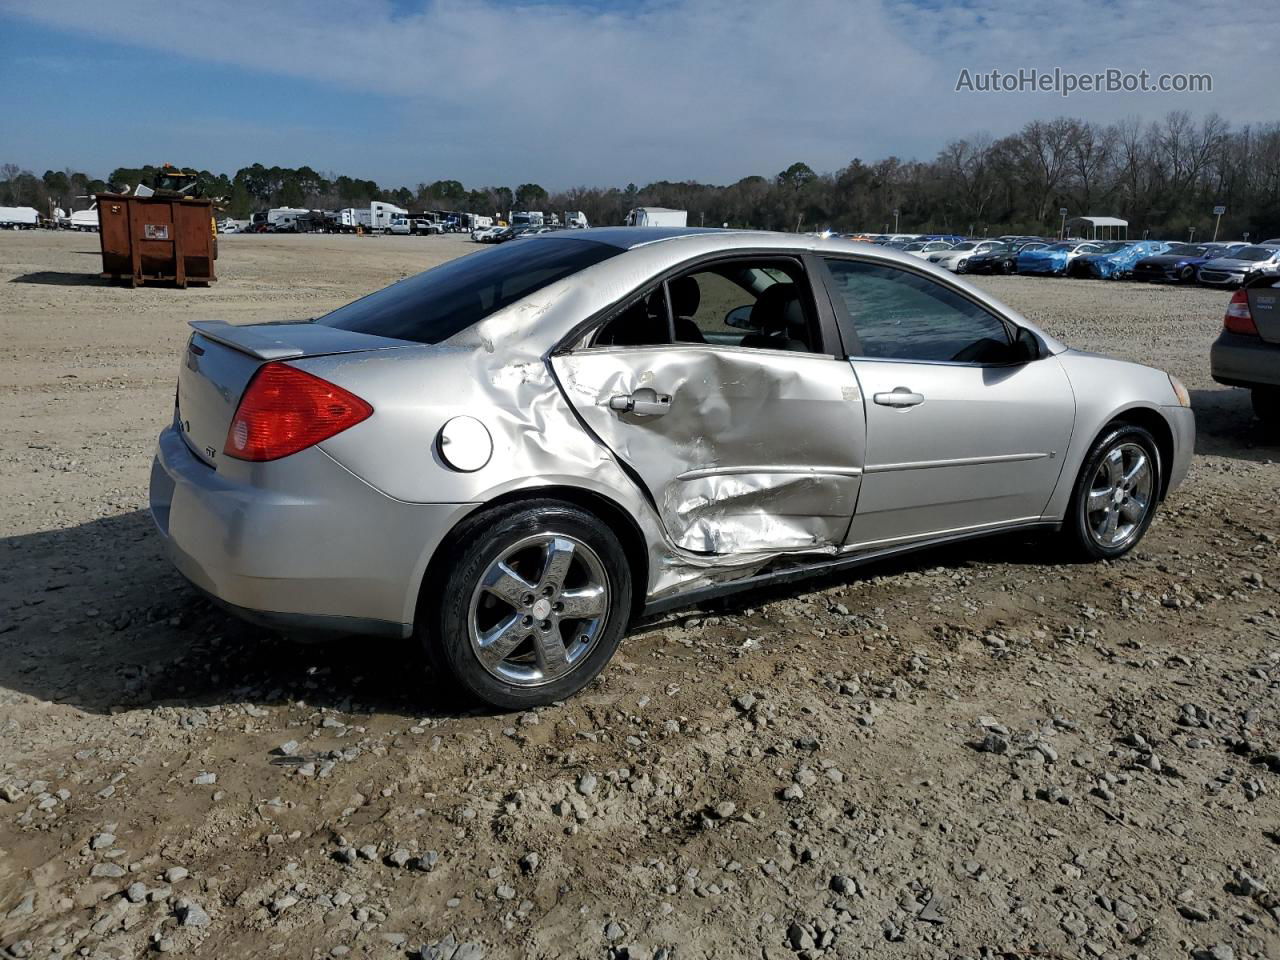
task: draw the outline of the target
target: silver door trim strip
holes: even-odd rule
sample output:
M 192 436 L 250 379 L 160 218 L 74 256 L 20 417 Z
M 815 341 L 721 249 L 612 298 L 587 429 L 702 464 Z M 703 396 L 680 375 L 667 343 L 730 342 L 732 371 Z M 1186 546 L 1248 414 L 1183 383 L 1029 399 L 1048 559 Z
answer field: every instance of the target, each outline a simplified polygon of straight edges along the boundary
M 931 531 L 890 538 L 858 542 L 844 545 L 840 551 L 841 555 L 884 545 L 890 545 L 913 540 L 929 540 L 941 537 L 950 537 L 984 530 L 1044 522 L 1044 518 L 1039 516 L 1025 517 Z
M 1051 455 L 1046 452 L 1030 452 L 1023 453 L 952 459 L 869 465 L 864 470 L 865 474 L 884 473 L 898 471 L 916 470 L 945 467 L 979 465 L 993 463 L 1003 463 L 1027 461 L 1047 458 Z
M 677 475 L 676 479 L 682 481 L 694 480 L 714 476 L 726 476 L 756 474 L 806 475 L 824 475 L 857 477 L 863 474 L 863 469 L 858 467 L 818 466 L 811 467 L 799 465 L 792 466 L 780 465 L 731 465 L 722 467 L 702 467 L 689 470 Z

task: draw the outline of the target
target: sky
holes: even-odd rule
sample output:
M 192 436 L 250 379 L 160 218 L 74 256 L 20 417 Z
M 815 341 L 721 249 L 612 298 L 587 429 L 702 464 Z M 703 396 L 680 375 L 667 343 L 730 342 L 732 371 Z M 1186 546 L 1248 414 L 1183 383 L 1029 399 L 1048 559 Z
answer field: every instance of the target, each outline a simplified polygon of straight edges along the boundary
M 1274 75 L 1280 40 L 1251 16 L 1225 16 L 1201 0 L 438 0 L 165 0 L 0 0 L 0 160 L 34 170 L 74 168 L 103 178 L 116 167 L 171 162 L 229 173 L 254 162 L 346 174 L 393 186 L 455 178 L 470 187 L 537 182 L 550 189 L 674 180 L 730 183 L 750 174 L 771 176 L 799 159 L 819 171 L 836 171 L 854 158 L 931 159 L 948 140 L 980 133 L 1001 137 L 1033 119 L 1068 115 L 1101 122 L 1158 118 L 1172 110 L 1220 114 L 1234 125 L 1280 120 Z M 956 92 L 958 76 L 1020 69 L 1211 74 L 1209 93 Z

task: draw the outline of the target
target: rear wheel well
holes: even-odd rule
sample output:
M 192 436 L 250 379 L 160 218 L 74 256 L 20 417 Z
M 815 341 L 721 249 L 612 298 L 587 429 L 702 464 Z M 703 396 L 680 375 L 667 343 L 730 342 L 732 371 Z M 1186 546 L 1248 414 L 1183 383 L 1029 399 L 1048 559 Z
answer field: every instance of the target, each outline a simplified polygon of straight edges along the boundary
M 1156 442 L 1160 460 L 1159 491 L 1159 499 L 1163 500 L 1166 495 L 1175 452 L 1172 429 L 1162 415 L 1153 409 L 1145 407 L 1136 407 L 1124 411 L 1113 418 L 1104 430 L 1116 424 L 1127 423 L 1142 427 L 1151 433 Z
M 497 511 L 532 500 L 554 500 L 571 504 L 591 513 L 609 526 L 622 544 L 631 572 L 633 587 L 632 607 L 629 620 L 634 620 L 644 605 L 648 582 L 648 556 L 646 542 L 638 526 L 624 508 L 609 498 L 584 489 L 562 486 L 552 486 L 516 490 L 496 498 L 461 518 L 437 546 L 427 566 L 420 586 L 415 616 L 415 626 L 422 626 L 425 613 L 434 599 L 427 587 L 443 582 L 443 569 L 454 559 L 457 545 L 467 529 L 483 518 Z

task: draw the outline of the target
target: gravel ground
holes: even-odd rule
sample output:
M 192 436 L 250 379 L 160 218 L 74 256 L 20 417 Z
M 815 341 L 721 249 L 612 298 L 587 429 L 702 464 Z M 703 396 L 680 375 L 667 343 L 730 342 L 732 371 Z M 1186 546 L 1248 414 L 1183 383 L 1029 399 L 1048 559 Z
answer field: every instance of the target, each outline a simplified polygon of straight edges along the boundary
M 514 716 L 475 711 L 427 677 L 409 646 L 291 645 L 227 618 L 196 597 L 161 557 L 144 511 L 151 447 L 170 410 L 176 362 L 191 318 L 277 319 L 310 315 L 473 247 L 457 238 L 223 237 L 219 283 L 207 290 L 119 289 L 96 282 L 96 236 L 0 234 L 0 865 L 0 956 L 134 957 L 152 951 L 211 957 L 645 958 L 1280 957 L 1280 634 L 1276 444 L 1250 419 L 1246 395 L 1211 383 L 1206 356 L 1225 306 L 1221 292 L 1081 281 L 997 277 L 979 282 L 1071 344 L 1169 368 L 1191 387 L 1201 432 L 1194 467 L 1134 555 L 1114 564 L 1058 565 L 1036 541 L 993 540 L 669 618 L 634 631 L 601 679 L 570 702 Z

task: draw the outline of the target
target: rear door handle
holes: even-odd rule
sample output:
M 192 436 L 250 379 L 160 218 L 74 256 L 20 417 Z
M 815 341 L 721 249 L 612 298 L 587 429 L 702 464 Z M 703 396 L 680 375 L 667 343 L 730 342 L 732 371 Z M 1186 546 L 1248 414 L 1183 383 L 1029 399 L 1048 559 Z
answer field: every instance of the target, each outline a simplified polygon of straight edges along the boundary
M 909 388 L 899 386 L 890 392 L 883 392 L 874 394 L 873 399 L 876 404 L 902 408 L 915 406 L 923 403 L 925 398 L 922 394 L 910 391 Z
M 609 401 L 610 409 L 639 416 L 662 416 L 670 411 L 672 400 L 671 395 L 660 394 L 649 388 L 641 388 L 630 394 L 612 396 Z

